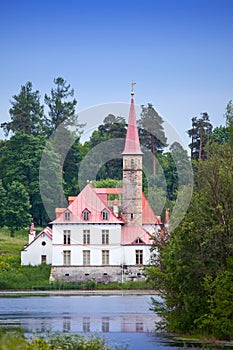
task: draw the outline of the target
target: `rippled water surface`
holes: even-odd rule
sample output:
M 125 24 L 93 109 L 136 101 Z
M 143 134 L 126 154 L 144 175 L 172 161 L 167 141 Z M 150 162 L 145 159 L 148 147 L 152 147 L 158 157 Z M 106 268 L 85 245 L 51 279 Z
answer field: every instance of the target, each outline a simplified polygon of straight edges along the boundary
M 5 326 L 9 327 L 16 326 L 23 328 L 26 334 L 30 337 L 34 332 L 44 334 L 50 331 L 56 331 L 76 333 L 96 333 L 106 338 L 111 345 L 127 345 L 127 350 L 139 349 L 144 350 L 159 349 L 163 350 L 168 349 L 179 349 L 183 347 L 181 343 L 180 347 L 172 343 L 167 339 L 155 333 L 155 323 L 159 321 L 155 314 L 150 310 L 151 302 L 151 296 L 144 295 L 140 296 L 119 295 L 115 296 L 66 296 L 16 297 L 0 298 L 0 326 Z

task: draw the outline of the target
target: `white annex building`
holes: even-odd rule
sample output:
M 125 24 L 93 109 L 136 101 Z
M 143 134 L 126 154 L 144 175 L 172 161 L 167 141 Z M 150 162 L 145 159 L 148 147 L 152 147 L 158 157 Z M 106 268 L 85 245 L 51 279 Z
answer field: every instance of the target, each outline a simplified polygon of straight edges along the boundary
M 24 248 L 21 252 L 21 264 L 24 265 L 31 265 L 33 266 L 45 263 L 46 264 L 51 264 L 52 262 L 52 231 L 50 227 L 47 227 L 43 229 L 40 233 L 36 235 L 36 233 L 34 229 L 34 225 L 32 223 L 29 233 L 29 239 L 28 244 L 26 244 Z
M 76 281 L 94 280 L 98 282 L 106 282 L 131 280 L 143 278 L 143 267 L 149 264 L 151 254 L 152 236 L 159 231 L 162 226 L 161 218 L 155 215 L 142 191 L 142 158 L 143 154 L 140 147 L 134 104 L 134 93 L 132 90 L 128 125 L 123 156 L 123 188 L 94 188 L 90 183 L 75 197 L 68 197 L 69 204 L 67 208 L 56 208 L 56 217 L 52 224 L 51 256 L 48 252 L 46 260 L 48 264 L 52 255 L 51 281 L 55 280 Z M 40 243 L 40 234 L 22 251 L 22 263 L 25 264 L 31 260 L 25 256 L 34 245 L 37 251 L 36 242 Z M 42 261 L 42 253 L 40 253 L 33 263 Z M 112 194 L 116 197 L 115 201 L 108 200 Z M 49 247 L 48 241 L 45 246 Z

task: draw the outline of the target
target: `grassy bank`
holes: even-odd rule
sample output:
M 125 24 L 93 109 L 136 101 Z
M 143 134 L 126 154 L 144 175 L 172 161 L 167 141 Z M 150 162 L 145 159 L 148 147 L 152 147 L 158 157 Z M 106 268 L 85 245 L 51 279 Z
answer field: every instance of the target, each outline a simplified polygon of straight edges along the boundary
M 11 330 L 3 327 L 0 331 L 0 350 L 56 350 L 60 349 L 71 350 L 82 350 L 86 349 L 93 350 L 104 350 L 119 349 L 122 347 L 110 347 L 103 338 L 96 336 L 90 335 L 86 337 L 82 335 L 77 334 L 73 335 L 58 333 L 51 334 L 46 337 L 40 336 L 29 339 L 25 337 L 23 331 L 19 329 Z

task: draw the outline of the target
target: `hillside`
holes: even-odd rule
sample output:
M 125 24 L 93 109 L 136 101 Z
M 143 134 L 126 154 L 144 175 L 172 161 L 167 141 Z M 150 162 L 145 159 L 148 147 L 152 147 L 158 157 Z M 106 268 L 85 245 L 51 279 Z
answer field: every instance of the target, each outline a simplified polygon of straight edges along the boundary
M 21 250 L 27 242 L 27 230 L 22 230 L 16 233 L 14 237 L 11 237 L 9 232 L 5 229 L 1 229 L 0 232 L 0 290 L 15 289 L 33 289 L 38 286 L 48 284 L 49 280 L 50 270 L 50 266 L 46 265 L 42 265 L 37 267 L 29 266 L 21 266 L 20 260 L 20 256 Z

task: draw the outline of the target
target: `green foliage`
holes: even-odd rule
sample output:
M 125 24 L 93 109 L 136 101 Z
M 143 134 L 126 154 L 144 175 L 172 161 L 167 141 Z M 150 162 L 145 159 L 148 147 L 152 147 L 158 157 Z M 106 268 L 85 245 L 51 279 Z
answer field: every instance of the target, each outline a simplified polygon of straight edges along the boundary
M 92 166 L 92 170 L 88 172 L 94 174 L 95 177 L 91 176 L 87 179 L 92 180 L 97 179 L 97 180 L 110 178 L 120 180 L 122 177 L 122 160 L 121 155 L 122 151 L 123 151 L 126 133 L 126 123 L 124 117 L 115 116 L 110 114 L 103 120 L 103 124 L 99 125 L 98 130 L 95 130 L 91 136 L 89 143 L 89 147 L 91 151 L 89 154 L 90 160 L 88 163 Z
M 76 126 L 78 127 L 77 123 L 77 118 L 75 115 L 75 107 L 77 103 L 76 99 L 70 100 L 72 101 L 67 101 L 68 98 L 74 96 L 74 89 L 71 89 L 69 84 L 61 77 L 57 77 L 59 78 L 54 79 L 55 88 L 51 89 L 51 97 L 46 94 L 44 100 L 49 109 L 50 125 L 50 134 L 59 127 L 62 123 L 65 128 L 69 126 L 75 127 Z
M 190 142 L 189 146 L 191 150 L 191 159 L 194 160 L 202 159 L 203 160 L 207 158 L 207 153 L 205 149 L 205 147 L 210 139 L 211 138 L 212 128 L 213 128 L 211 123 L 209 117 L 208 113 L 204 112 L 206 113 L 201 113 L 201 117 L 200 118 L 194 117 L 192 119 L 192 128 L 187 131 L 188 134 L 191 139 L 191 144 Z
M 21 329 L 16 329 L 0 328 L 0 350 L 25 350 L 26 342 L 27 342 L 23 332 Z
M 10 131 L 14 133 L 21 132 L 30 135 L 38 135 L 45 134 L 47 130 L 47 120 L 44 115 L 44 109 L 42 105 L 40 105 L 40 98 L 39 91 L 32 92 L 32 82 L 28 82 L 23 86 L 21 86 L 21 90 L 19 94 L 13 96 L 14 101 L 11 101 L 12 107 L 9 111 L 11 116 L 11 121 L 1 124 L 1 126 L 4 130 L 6 135 L 8 135 Z
M 151 152 L 152 156 L 152 173 L 154 177 L 157 172 L 156 159 L 156 155 L 163 152 L 163 148 L 167 146 L 167 139 L 163 127 L 163 122 L 164 122 L 162 118 L 154 108 L 152 104 L 148 103 L 148 106 L 145 107 L 144 105 L 141 106 L 142 110 L 141 111 L 140 118 L 138 122 L 139 130 L 140 143 L 144 153 Z
M 21 183 L 17 181 L 13 181 L 11 185 L 8 186 L 6 203 L 5 206 L 4 222 L 10 230 L 12 234 L 17 230 L 29 225 L 32 220 L 30 213 L 30 206 L 29 197 L 28 193 L 25 188 Z
M 105 339 L 95 335 L 88 335 L 86 338 L 84 335 L 76 334 L 64 334 L 59 332 L 53 333 L 48 335 L 48 337 L 38 336 L 30 338 L 26 338 L 23 333 L 21 329 L 15 329 L 11 330 L 6 328 L 0 328 L 0 350 L 59 350 L 57 349 L 64 350 L 109 350 L 113 348 L 108 345 Z
M 215 127 L 212 133 L 211 138 L 214 141 L 220 144 L 222 144 L 229 141 L 229 128 L 225 126 L 220 125 L 219 127 Z
M 4 189 L 7 190 L 9 186 L 12 182 L 17 181 L 23 185 L 28 194 L 31 208 L 27 211 L 32 215 L 35 224 L 42 225 L 46 223 L 48 218 L 44 209 L 40 194 L 39 181 L 39 174 L 40 162 L 45 144 L 45 137 L 29 135 L 22 133 L 18 133 L 13 136 L 2 145 L 2 153 L 0 157 L 0 165 L 3 170 L 4 168 L 4 174 L 2 181 Z M 55 153 L 50 159 L 50 163 L 47 168 L 52 166 L 57 158 Z M 57 173 L 55 170 L 53 174 L 54 182 L 56 179 Z M 10 219 L 14 222 L 14 216 Z M 26 221 L 24 225 L 27 225 Z
M 162 299 L 154 299 L 153 304 L 154 309 L 163 319 L 163 325 L 170 331 L 191 334 L 203 334 L 222 339 L 233 339 L 232 316 L 232 307 L 233 293 L 232 284 L 233 228 L 233 160 L 231 147 L 226 143 L 222 145 L 213 143 L 208 149 L 208 160 L 198 162 L 198 179 L 197 186 L 188 211 L 183 221 L 172 233 L 169 242 L 159 244 L 155 242 L 161 254 L 154 256 L 154 265 L 148 269 L 148 279 L 154 284 L 154 288 L 161 291 Z
M 15 290 L 30 289 L 34 289 L 36 286 L 41 285 L 48 284 L 50 273 L 51 266 L 43 264 L 38 266 L 20 266 L 20 258 L 11 256 L 9 257 L 4 256 L 0 256 L 0 290 L 8 290 L 12 289 Z
M 214 336 L 219 339 L 231 340 L 233 337 L 233 274 L 232 269 L 231 271 L 219 271 L 216 277 L 206 276 L 204 280 L 204 287 L 209 297 L 208 302 L 208 312 L 195 321 L 200 329 L 209 334 Z
M 229 141 L 231 146 L 233 146 L 233 105 L 232 100 L 230 100 L 227 105 L 226 108 L 225 116 L 226 120 L 226 125 L 228 129 Z

